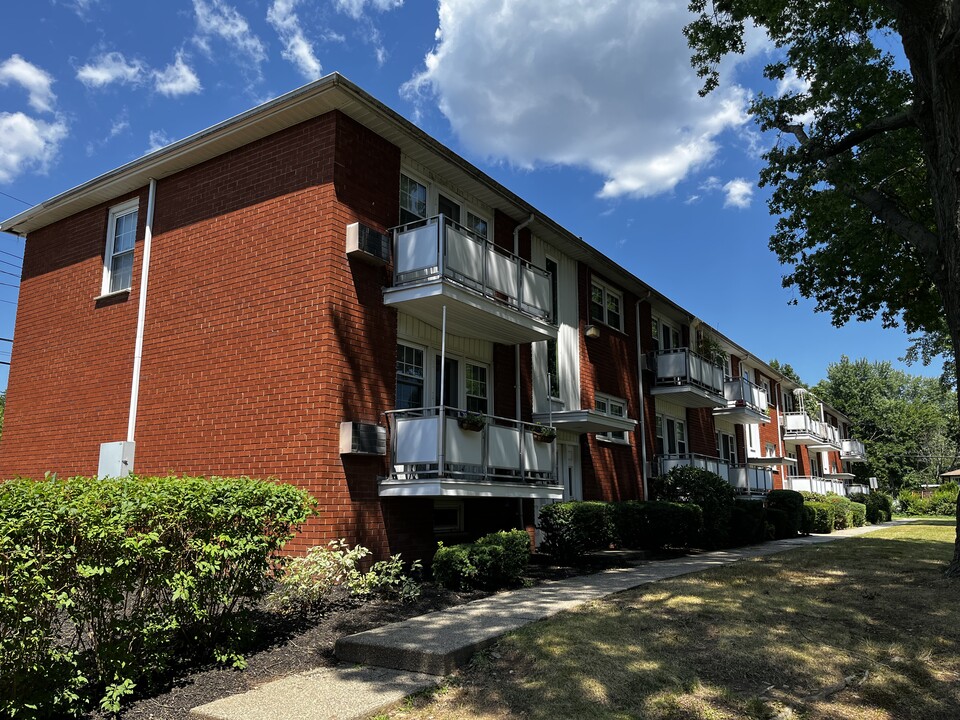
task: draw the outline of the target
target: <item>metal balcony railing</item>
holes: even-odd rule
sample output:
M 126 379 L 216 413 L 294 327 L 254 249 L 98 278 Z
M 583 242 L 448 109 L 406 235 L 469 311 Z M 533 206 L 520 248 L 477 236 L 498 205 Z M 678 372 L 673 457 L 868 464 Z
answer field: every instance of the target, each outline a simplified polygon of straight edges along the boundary
M 848 460 L 865 459 L 866 455 L 865 446 L 863 442 L 855 439 L 842 439 L 841 459 Z
M 745 378 L 741 377 L 724 380 L 723 393 L 729 407 L 747 407 L 762 413 L 766 413 L 768 406 L 768 397 L 765 389 L 751 382 Z
M 687 348 L 676 348 L 654 352 L 653 357 L 655 368 L 655 382 L 656 386 L 687 385 L 694 385 L 722 397 L 724 396 L 724 369 Z
M 808 436 L 821 443 L 831 445 L 839 449 L 841 445 L 840 433 L 839 429 L 825 422 L 811 418 L 806 412 L 788 412 L 783 414 L 783 426 L 785 438 Z
M 675 467 L 685 467 L 689 466 L 707 470 L 727 480 L 733 487 L 742 492 L 767 492 L 773 489 L 772 471 L 768 468 L 756 467 L 732 464 L 719 458 L 695 454 L 675 454 L 659 456 L 659 470 L 661 475 L 665 474 Z
M 489 241 L 442 214 L 394 228 L 394 287 L 442 278 L 448 280 L 528 316 L 555 324 L 552 312 L 554 301 L 550 273 Z
M 830 480 L 817 476 L 790 476 L 784 480 L 785 489 L 813 492 L 821 494 L 826 494 L 831 492 L 842 496 L 846 496 L 846 489 L 843 482 Z

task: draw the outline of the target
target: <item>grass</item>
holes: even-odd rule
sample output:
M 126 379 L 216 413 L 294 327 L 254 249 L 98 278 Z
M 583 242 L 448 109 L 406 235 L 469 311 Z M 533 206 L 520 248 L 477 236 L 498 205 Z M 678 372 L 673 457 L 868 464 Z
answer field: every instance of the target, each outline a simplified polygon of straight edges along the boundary
M 940 572 L 951 556 L 955 527 L 953 520 L 924 518 L 906 525 L 887 528 L 861 538 L 791 551 L 651 585 L 611 597 L 528 627 L 507 637 L 440 689 L 412 697 L 383 717 L 404 720 L 491 718 L 649 718 L 653 720 L 723 720 L 739 718 L 890 720 L 960 719 L 960 582 L 943 579 Z

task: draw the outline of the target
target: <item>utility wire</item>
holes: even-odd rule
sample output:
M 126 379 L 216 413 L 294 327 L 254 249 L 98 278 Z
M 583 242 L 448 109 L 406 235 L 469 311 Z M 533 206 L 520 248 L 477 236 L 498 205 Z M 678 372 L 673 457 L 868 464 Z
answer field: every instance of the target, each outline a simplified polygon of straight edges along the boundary
M 2 195 L 16 201 L 24 204 L 28 206 L 32 207 L 34 204 L 8 194 L 4 192 L 0 191 L 0 195 Z

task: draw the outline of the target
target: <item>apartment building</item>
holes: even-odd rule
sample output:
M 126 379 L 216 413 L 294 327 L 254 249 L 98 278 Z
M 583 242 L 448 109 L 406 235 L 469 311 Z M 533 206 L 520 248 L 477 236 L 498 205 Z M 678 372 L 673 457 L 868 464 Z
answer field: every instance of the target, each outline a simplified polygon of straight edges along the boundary
M 746 496 L 759 497 L 774 487 L 844 491 L 845 463 L 863 460 L 863 446 L 848 437 L 848 420 L 577 237 L 347 80 L 335 73 L 112 171 L 1 223 L 0 230 L 27 237 L 0 460 L 0 475 L 167 473 L 268 476 L 299 485 L 319 499 L 319 511 L 295 542 L 302 548 L 341 536 L 385 553 L 428 557 L 438 539 L 453 541 L 504 527 L 532 527 L 538 507 L 560 499 L 641 499 L 649 496 L 649 481 L 676 465 L 695 464 L 716 471 Z

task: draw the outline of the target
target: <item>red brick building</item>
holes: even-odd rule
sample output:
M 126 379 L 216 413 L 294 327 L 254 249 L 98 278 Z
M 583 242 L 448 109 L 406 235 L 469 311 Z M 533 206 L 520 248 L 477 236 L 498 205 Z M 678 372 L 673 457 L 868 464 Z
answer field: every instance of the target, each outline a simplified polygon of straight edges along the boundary
M 320 513 L 297 540 L 302 547 L 340 536 L 384 552 L 430 553 L 437 538 L 463 538 L 501 527 L 531 525 L 538 505 L 563 498 L 638 499 L 647 496 L 647 481 L 679 463 L 710 467 L 748 496 L 776 487 L 825 484 L 842 492 L 842 461 L 858 459 L 842 415 L 809 400 L 795 409 L 793 384 L 343 78 L 331 75 L 117 169 L 2 223 L 1 230 L 27 236 L 0 462 L 0 475 L 170 473 L 271 476 L 307 488 L 320 502 Z

